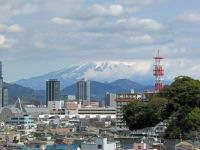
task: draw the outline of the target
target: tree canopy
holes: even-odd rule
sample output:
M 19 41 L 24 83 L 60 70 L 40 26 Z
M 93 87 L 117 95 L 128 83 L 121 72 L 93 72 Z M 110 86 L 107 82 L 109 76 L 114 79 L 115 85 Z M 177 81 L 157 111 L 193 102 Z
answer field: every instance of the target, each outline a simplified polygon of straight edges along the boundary
M 189 77 L 185 76 L 180 76 L 175 78 L 174 82 L 170 85 L 164 86 L 159 92 L 154 94 L 154 95 L 150 100 L 148 104 L 145 104 L 141 102 L 132 102 L 122 107 L 123 117 L 124 121 L 126 121 L 128 127 L 132 130 L 140 129 L 142 128 L 155 126 L 158 123 L 168 118 L 169 123 L 165 135 L 166 138 L 172 138 L 179 137 L 179 134 L 186 135 L 194 131 L 199 131 L 200 121 L 200 80 L 195 80 Z

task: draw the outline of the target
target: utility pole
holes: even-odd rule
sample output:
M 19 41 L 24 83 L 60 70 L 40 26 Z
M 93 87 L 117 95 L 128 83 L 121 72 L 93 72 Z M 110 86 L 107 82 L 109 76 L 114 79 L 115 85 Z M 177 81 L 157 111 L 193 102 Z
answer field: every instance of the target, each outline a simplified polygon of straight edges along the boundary
M 168 102 L 167 106 L 168 110 L 167 109 L 168 113 L 167 111 L 168 115 L 168 119 L 170 117 L 170 113 L 169 108 L 170 110 L 169 103 L 169 92 L 167 92 L 167 96 Z
M 182 134 L 180 132 L 180 142 L 182 142 Z
M 195 147 L 196 149 L 196 144 L 198 140 L 197 131 L 194 133 L 196 134 L 195 138 L 195 142 L 194 147 L 195 145 L 194 149 Z
M 160 139 L 160 150 L 162 149 L 161 146 L 161 136 Z

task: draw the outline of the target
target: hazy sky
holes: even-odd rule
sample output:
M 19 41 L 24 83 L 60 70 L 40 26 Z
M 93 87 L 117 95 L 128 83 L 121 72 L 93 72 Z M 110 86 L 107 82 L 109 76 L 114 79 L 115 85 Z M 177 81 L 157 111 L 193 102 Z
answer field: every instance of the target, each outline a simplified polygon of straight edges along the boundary
M 60 69 L 70 65 L 88 61 L 128 61 L 147 62 L 152 61 L 159 47 L 160 53 L 164 58 L 163 62 L 166 72 L 166 79 L 171 79 L 178 75 L 188 75 L 200 80 L 200 62 L 199 58 L 200 52 L 200 0 L 0 0 L 0 59 L 3 64 L 3 75 L 6 82 L 39 75 Z

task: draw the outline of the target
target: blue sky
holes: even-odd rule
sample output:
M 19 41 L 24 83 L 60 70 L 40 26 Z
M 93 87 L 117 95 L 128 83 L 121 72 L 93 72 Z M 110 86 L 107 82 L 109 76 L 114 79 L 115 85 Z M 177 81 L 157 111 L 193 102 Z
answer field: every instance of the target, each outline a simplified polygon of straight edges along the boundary
M 200 52 L 199 50 L 200 46 L 200 1 L 196 0 L 124 0 L 45 0 L 0 0 L 0 59 L 3 63 L 3 72 L 4 80 L 8 82 L 24 78 L 28 78 L 64 68 L 71 65 L 83 62 L 106 61 L 122 61 L 136 62 L 142 67 L 139 63 L 152 61 L 159 47 L 160 53 L 165 58 L 162 62 L 166 71 L 165 79 L 170 80 L 179 75 L 187 75 L 200 80 L 200 62 L 199 58 Z M 140 73 L 147 76 L 152 76 L 145 71 Z M 148 70 L 152 70 L 152 66 L 149 66 Z M 139 71 L 143 69 L 138 67 Z

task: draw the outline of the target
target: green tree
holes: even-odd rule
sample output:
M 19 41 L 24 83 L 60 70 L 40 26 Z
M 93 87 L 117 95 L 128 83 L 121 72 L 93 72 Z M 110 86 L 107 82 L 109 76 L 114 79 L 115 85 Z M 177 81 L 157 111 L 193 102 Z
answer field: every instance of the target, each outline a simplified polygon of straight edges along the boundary
M 200 81 L 191 78 L 186 76 L 180 76 L 175 78 L 175 81 L 171 85 L 167 85 L 162 88 L 159 92 L 154 94 L 154 95 L 147 105 L 140 102 L 133 102 L 128 104 L 123 107 L 123 115 L 124 119 L 131 130 L 134 130 L 152 126 L 154 126 L 161 121 L 168 119 L 169 121 L 166 132 L 165 137 L 170 138 L 174 138 L 174 137 L 178 138 L 180 134 L 184 134 L 183 135 L 195 130 L 200 130 Z
M 179 103 L 181 105 L 188 105 L 192 107 L 199 106 L 200 102 L 199 96 L 200 94 L 200 82 L 189 77 L 185 76 L 180 76 L 176 78 L 175 79 L 175 80 L 171 85 L 168 91 L 169 94 L 173 101 Z
M 143 110 L 145 110 L 147 106 L 147 105 L 139 101 L 133 101 L 135 102 L 131 102 L 128 104 L 123 106 L 122 108 L 123 116 L 123 120 L 126 121 L 127 126 L 132 130 L 144 128 L 145 126 L 142 118 L 140 117 L 145 116 Z
M 150 126 L 154 126 L 155 125 L 161 121 L 163 117 L 162 115 L 164 110 L 167 103 L 167 99 L 163 98 L 158 98 L 156 97 L 152 99 L 149 104 L 145 104 L 139 101 L 131 102 L 128 104 L 123 106 L 122 110 L 123 114 L 123 118 L 129 128 L 129 129 L 134 130 L 139 129 Z
M 200 109 L 199 107 L 195 107 L 190 113 L 189 112 L 185 118 L 184 117 L 182 121 L 184 130 L 188 132 L 188 131 L 192 130 L 193 131 L 197 130 L 197 129 L 200 125 Z

